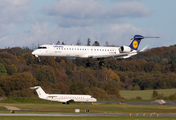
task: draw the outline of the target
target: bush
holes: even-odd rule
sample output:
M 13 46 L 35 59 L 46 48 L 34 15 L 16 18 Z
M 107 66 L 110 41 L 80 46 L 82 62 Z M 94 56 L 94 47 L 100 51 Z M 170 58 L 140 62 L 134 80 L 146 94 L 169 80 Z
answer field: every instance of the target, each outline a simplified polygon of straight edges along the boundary
M 138 96 L 135 98 L 138 100 L 142 100 L 142 97 Z

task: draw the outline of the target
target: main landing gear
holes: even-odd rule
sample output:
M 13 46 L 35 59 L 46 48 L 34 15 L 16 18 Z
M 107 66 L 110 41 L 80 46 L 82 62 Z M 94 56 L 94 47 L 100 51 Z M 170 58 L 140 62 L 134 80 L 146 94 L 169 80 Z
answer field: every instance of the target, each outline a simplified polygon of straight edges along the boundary
M 105 59 L 98 59 L 96 60 L 100 60 L 99 63 L 100 66 L 104 66 L 105 65 L 104 60 Z
M 61 104 L 69 104 L 69 102 L 64 102 Z
M 103 59 L 102 58 L 99 62 L 100 67 L 101 66 L 104 66 L 105 64 Z M 91 66 L 91 63 L 88 59 L 86 62 L 86 66 L 89 67 Z M 97 60 L 99 60 L 98 58 Z
M 86 61 L 86 65 L 87 67 L 91 66 L 91 62 L 90 61 Z
M 100 66 L 104 66 L 105 65 L 104 61 L 100 61 L 99 64 Z

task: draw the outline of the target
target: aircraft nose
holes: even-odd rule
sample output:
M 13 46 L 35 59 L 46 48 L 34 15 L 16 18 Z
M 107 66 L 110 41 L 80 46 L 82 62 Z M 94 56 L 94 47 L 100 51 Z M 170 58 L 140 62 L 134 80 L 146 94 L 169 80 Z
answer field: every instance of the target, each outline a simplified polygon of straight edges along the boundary
M 37 52 L 35 49 L 32 53 L 32 54 L 34 57 L 38 57 Z
M 32 55 L 35 55 L 36 53 L 35 49 L 32 53 Z

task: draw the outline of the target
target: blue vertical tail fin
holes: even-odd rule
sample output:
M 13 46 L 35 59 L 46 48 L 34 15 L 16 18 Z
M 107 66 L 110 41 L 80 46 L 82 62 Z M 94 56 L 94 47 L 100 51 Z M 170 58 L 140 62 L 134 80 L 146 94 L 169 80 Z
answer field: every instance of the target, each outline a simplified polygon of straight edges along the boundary
M 140 35 L 136 35 L 131 39 L 132 41 L 129 46 L 132 50 L 137 50 L 141 41 L 141 39 L 144 39 L 144 37 Z

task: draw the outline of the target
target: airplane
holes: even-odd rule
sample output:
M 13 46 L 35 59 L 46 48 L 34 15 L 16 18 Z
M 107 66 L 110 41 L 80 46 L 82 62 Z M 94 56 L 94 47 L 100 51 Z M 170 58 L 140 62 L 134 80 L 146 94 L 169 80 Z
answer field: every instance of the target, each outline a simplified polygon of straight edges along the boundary
M 36 89 L 36 91 L 38 95 L 39 98 L 42 99 L 52 101 L 62 102 L 64 104 L 70 104 L 68 103 L 72 101 L 77 102 L 97 102 L 97 100 L 90 95 L 83 95 L 67 94 L 46 94 L 43 89 L 39 86 L 34 86 L 36 87 L 30 87 L 30 89 Z
M 137 54 L 138 52 L 137 50 L 142 39 L 147 38 L 160 38 L 158 37 L 144 37 L 140 35 L 136 35 L 130 40 L 132 40 L 129 46 L 114 47 L 98 46 L 84 46 L 66 45 L 47 45 L 47 44 L 39 46 L 39 48 L 33 51 L 32 54 L 34 57 L 38 57 L 38 58 L 40 62 L 40 56 L 49 57 L 65 57 L 69 59 L 83 58 L 86 59 L 86 58 L 91 59 L 95 59 L 100 60 L 99 65 L 104 65 L 104 59 L 113 58 L 120 59 L 125 58 L 123 59 L 128 58 Z M 88 59 L 86 65 L 90 67 L 91 63 Z M 146 48 L 148 46 L 146 46 L 139 52 L 143 52 Z

